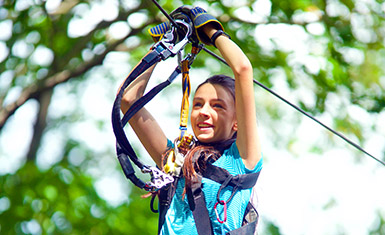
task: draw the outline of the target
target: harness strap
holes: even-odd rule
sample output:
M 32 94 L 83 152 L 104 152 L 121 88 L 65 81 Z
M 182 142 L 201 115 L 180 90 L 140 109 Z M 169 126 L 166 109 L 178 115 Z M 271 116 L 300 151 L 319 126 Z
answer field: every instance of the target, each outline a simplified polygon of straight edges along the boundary
M 125 88 L 134 80 L 141 74 L 150 67 L 161 60 L 160 55 L 156 50 L 152 50 L 142 60 L 140 64 L 138 64 L 125 80 L 118 93 L 114 102 L 112 113 L 112 122 L 113 130 L 115 134 L 117 142 L 117 151 L 122 152 L 129 156 L 132 161 L 141 169 L 147 167 L 143 163 L 139 161 L 126 136 L 123 129 L 124 126 L 122 122 L 120 113 L 121 103 Z M 124 158 L 123 154 L 120 158 Z
M 168 186 L 168 188 L 159 190 L 159 197 L 158 209 L 159 213 L 158 222 L 158 234 L 160 234 L 160 232 L 164 223 L 165 219 L 165 216 L 169 208 L 173 197 L 175 193 L 179 178 L 176 177 L 173 183 Z
M 206 178 L 208 178 L 218 183 L 222 184 L 226 183 L 227 184 L 224 186 L 229 186 L 236 187 L 239 189 L 246 189 L 250 188 L 254 186 L 259 176 L 260 172 L 246 174 L 236 175 L 235 176 L 231 175 L 228 171 L 220 167 L 211 164 L 207 164 L 206 169 L 202 172 L 202 176 Z M 228 179 L 230 176 L 230 180 Z
M 255 234 L 256 229 L 258 221 L 256 220 L 252 222 L 235 230 L 230 231 L 226 234 L 229 235 L 251 235 Z
M 185 149 L 191 148 L 191 145 L 193 140 L 193 136 L 187 133 L 187 129 L 189 113 L 189 98 L 191 90 L 190 78 L 189 73 L 190 66 L 192 62 L 200 51 L 203 45 L 199 45 L 194 43 L 192 45 L 191 52 L 189 55 L 188 59 L 186 59 L 181 62 L 182 72 L 182 87 L 183 95 L 180 114 L 180 128 L 179 143 L 177 147 L 181 147 Z
M 193 183 L 191 187 L 192 188 L 187 188 L 186 192 L 188 200 L 189 205 L 193 215 L 198 235 L 213 235 L 213 231 L 212 226 L 207 208 L 204 194 L 202 190 L 202 182 L 201 184 L 202 177 L 198 175 L 198 181 Z
M 140 188 L 144 188 L 145 187 L 145 183 L 135 176 L 135 170 L 134 170 L 127 154 L 124 153 L 120 147 L 119 143 L 116 143 L 116 147 L 117 157 L 119 161 L 124 173 L 127 178 L 131 180 L 134 184 L 135 185 Z
M 180 66 L 178 66 L 173 72 L 167 80 L 159 84 L 150 90 L 147 94 L 143 96 L 139 99 L 131 106 L 122 119 L 122 125 L 126 125 L 133 115 L 134 115 L 142 108 L 153 98 L 160 92 L 169 85 L 170 85 L 175 78 L 181 73 Z
M 177 67 L 167 80 L 159 84 L 148 92 L 148 93 L 135 102 L 121 119 L 120 111 L 121 103 L 125 88 L 141 74 L 153 65 L 161 60 L 161 56 L 157 50 L 152 50 L 142 59 L 141 63 L 136 66 L 126 79 L 120 89 L 113 105 L 112 118 L 112 123 L 117 142 L 116 143 L 116 150 L 119 162 L 126 177 L 132 181 L 137 187 L 142 188 L 148 191 L 152 191 L 156 185 L 152 185 L 144 182 L 135 176 L 135 171 L 130 161 L 130 160 L 141 169 L 142 172 L 146 172 L 151 174 L 152 178 L 154 178 L 154 173 L 157 174 L 155 167 L 150 167 L 142 163 L 138 158 L 126 136 L 123 128 L 127 123 L 131 117 L 153 98 L 156 95 L 171 83 L 181 72 L 180 66 Z
M 189 61 L 187 60 L 183 60 L 181 64 L 182 64 L 182 83 L 183 95 L 180 114 L 180 135 L 179 139 L 182 140 L 187 130 L 188 119 L 189 115 L 189 97 L 191 88 L 189 74 Z

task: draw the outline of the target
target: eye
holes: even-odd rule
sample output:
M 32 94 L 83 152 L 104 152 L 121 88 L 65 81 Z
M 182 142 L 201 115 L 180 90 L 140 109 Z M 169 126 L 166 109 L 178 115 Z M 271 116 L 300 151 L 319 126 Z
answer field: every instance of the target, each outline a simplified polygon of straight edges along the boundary
M 219 103 L 217 103 L 213 104 L 214 109 L 215 108 L 219 108 L 222 109 L 225 107 L 223 105 Z
M 193 105 L 193 107 L 202 107 L 202 103 L 200 102 L 194 102 Z

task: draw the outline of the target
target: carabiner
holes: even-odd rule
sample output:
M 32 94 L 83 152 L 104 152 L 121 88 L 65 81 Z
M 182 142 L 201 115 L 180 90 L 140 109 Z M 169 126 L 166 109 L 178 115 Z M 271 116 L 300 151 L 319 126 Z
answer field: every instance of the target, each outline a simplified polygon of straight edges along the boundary
M 222 200 L 222 201 L 216 203 L 214 207 L 214 209 L 218 222 L 222 224 L 226 222 L 227 218 L 227 206 L 226 202 Z M 217 205 L 219 204 L 223 204 L 224 208 L 224 219 L 222 220 L 220 220 L 219 215 L 217 209 Z

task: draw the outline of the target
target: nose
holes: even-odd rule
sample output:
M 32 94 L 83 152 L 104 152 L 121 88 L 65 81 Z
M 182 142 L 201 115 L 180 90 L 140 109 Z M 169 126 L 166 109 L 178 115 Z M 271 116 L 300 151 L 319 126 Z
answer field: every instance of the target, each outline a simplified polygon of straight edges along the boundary
M 209 115 L 209 108 L 207 104 L 205 104 L 205 106 L 204 104 L 200 110 L 200 112 L 199 112 L 201 116 L 203 116 L 208 117 Z

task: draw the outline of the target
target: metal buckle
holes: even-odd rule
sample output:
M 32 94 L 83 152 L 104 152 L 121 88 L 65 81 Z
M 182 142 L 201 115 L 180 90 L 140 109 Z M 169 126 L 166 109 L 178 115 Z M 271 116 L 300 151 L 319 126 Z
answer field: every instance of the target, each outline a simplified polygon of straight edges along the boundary
M 190 37 L 192 33 L 192 29 L 190 25 L 184 21 L 176 19 L 175 21 L 179 26 L 184 28 L 186 32 L 183 39 L 182 39 L 178 42 L 176 42 L 177 39 L 175 35 L 178 33 L 176 27 L 172 27 L 168 32 L 166 32 L 161 40 L 153 46 L 153 49 L 157 51 L 160 55 L 162 59 L 162 60 L 166 60 L 169 56 L 174 57 L 178 52 L 184 48 L 189 41 L 189 37 Z
M 149 173 L 151 176 L 151 181 L 146 183 L 150 188 L 150 191 L 155 191 L 160 189 L 170 183 L 174 182 L 174 178 L 171 176 L 163 172 L 157 168 L 155 167 L 150 167 L 142 169 L 143 174 L 144 173 Z

